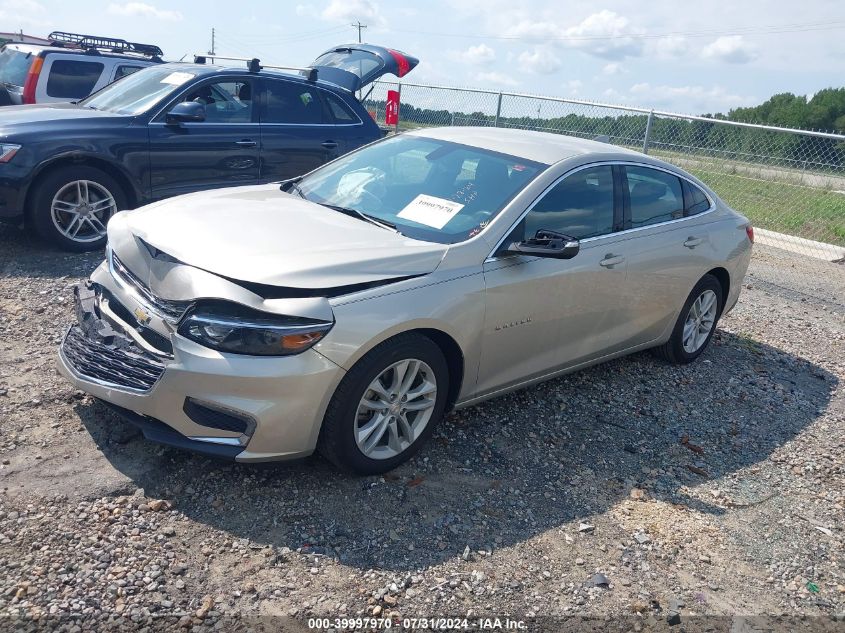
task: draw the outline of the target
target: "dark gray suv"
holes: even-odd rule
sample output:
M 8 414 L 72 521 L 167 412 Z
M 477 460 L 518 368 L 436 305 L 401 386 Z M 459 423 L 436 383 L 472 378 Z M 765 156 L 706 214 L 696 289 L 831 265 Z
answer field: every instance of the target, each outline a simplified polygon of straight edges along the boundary
M 114 213 L 166 197 L 205 189 L 278 181 L 302 175 L 332 159 L 381 137 L 382 131 L 356 97 L 356 92 L 388 72 L 402 77 L 417 65 L 418 60 L 394 50 L 368 45 L 352 45 L 333 48 L 297 74 L 263 68 L 257 58 L 242 67 L 223 67 L 206 63 L 167 63 L 145 68 L 114 83 L 78 103 L 0 107 L 0 220 L 24 221 L 41 236 L 69 250 L 92 250 L 104 246 L 107 221 Z

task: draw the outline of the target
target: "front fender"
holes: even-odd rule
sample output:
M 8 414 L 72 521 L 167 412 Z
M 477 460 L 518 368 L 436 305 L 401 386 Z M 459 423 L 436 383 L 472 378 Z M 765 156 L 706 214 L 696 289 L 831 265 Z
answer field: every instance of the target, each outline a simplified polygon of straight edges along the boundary
M 343 368 L 348 370 L 367 353 L 381 343 L 403 332 L 426 329 L 443 332 L 456 342 L 464 358 L 464 374 L 459 398 L 463 398 L 475 389 L 480 355 L 480 336 L 484 319 L 485 301 L 483 274 L 479 273 L 442 280 L 426 277 L 427 282 L 408 289 L 399 290 L 364 299 L 333 303 L 336 324 L 332 331 L 315 346 L 316 350 Z

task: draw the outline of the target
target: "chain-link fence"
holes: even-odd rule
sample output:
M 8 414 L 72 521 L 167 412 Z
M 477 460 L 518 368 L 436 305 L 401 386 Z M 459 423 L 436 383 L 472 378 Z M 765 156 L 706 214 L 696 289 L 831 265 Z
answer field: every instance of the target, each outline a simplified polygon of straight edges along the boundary
M 756 228 L 758 257 L 783 255 L 803 258 L 801 269 L 807 269 L 806 263 L 820 275 L 841 275 L 845 280 L 845 135 L 771 127 L 629 107 L 558 98 L 459 88 L 378 82 L 364 102 L 375 119 L 383 124 L 387 90 L 399 90 L 402 102 L 396 131 L 418 127 L 453 125 L 493 126 L 529 129 L 603 140 L 653 155 L 680 166 L 709 185 L 724 201 L 748 217 Z M 790 279 L 788 272 L 781 281 L 802 292 L 816 294 L 812 278 Z M 825 297 L 845 306 L 845 297 Z

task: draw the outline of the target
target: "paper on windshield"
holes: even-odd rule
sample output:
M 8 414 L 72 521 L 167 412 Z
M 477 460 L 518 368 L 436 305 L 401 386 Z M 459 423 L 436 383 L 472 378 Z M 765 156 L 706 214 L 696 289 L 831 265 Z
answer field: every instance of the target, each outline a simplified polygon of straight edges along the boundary
M 181 85 L 194 77 L 191 73 L 177 71 L 170 74 L 163 78 L 160 83 L 166 84 L 177 85 Z
M 420 194 L 396 215 L 397 217 L 405 219 L 438 229 L 442 229 L 465 205 L 425 194 Z

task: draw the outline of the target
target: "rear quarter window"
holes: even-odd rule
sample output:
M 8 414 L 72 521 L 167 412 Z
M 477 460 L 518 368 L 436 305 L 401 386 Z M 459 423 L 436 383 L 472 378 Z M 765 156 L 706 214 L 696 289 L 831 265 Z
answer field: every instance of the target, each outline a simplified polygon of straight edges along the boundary
M 324 92 L 323 97 L 329 111 L 330 116 L 334 123 L 339 124 L 359 123 L 358 117 L 339 99 L 333 95 Z
M 46 89 L 47 95 L 54 98 L 59 98 L 72 100 L 81 99 L 88 96 L 92 91 L 103 71 L 103 63 L 90 61 L 63 59 L 56 59 L 51 63 Z
M 709 209 L 711 205 L 709 198 L 704 193 L 701 189 L 689 182 L 683 180 L 686 196 L 686 206 L 685 215 L 688 216 L 696 215 Z
M 140 66 L 128 65 L 118 65 L 115 73 L 114 80 L 116 80 L 126 76 L 134 73 L 144 68 Z

